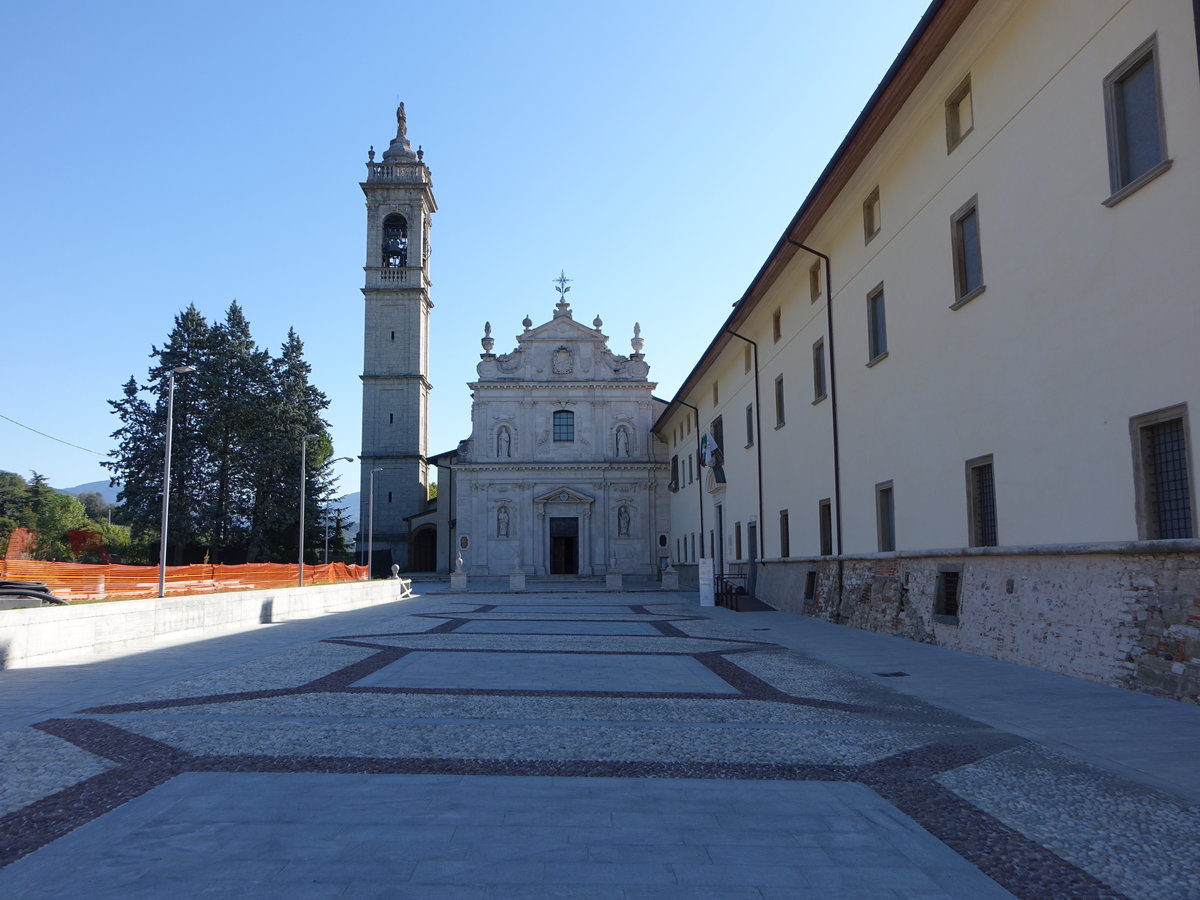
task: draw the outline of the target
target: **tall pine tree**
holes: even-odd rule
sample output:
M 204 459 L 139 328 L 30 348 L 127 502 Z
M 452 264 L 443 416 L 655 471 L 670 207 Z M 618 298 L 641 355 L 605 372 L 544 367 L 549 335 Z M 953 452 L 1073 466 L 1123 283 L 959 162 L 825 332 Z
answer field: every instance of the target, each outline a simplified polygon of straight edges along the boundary
M 168 372 L 178 366 L 193 365 L 197 372 L 176 377 L 169 545 L 172 562 L 208 557 L 212 562 L 289 561 L 297 558 L 301 441 L 306 434 L 318 436 L 307 445 L 305 547 L 312 562 L 324 539 L 318 511 L 329 505 L 333 489 L 330 475 L 332 448 L 322 413 L 328 406 L 327 397 L 308 381 L 312 369 L 303 358 L 303 343 L 292 329 L 277 360 L 256 345 L 241 307 L 234 300 L 221 323 L 210 327 L 193 305 L 177 316 L 166 345 L 153 348 L 149 382 L 139 385 L 133 377 L 124 386 L 122 399 L 109 402 L 122 425 L 114 434 L 119 444 L 107 466 L 123 487 L 120 495 L 124 516 L 136 533 L 156 532 L 159 526 Z

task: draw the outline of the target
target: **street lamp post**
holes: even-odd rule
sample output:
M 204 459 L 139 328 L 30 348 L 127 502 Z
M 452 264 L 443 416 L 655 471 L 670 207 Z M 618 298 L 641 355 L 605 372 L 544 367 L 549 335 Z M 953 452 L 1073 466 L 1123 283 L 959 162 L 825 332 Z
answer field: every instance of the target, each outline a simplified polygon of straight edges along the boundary
M 369 512 L 367 566 L 368 570 L 368 581 L 372 576 L 373 548 L 373 525 L 374 491 L 373 486 L 375 473 L 383 470 L 381 466 L 371 469 L 369 483 Z
M 170 478 L 173 423 L 173 403 L 176 375 L 188 374 L 196 371 L 194 366 L 181 366 L 170 370 L 165 441 L 165 454 L 162 496 L 162 504 L 160 534 L 158 597 L 165 597 L 165 573 L 166 565 Z
M 298 586 L 303 587 L 304 567 L 304 540 L 305 518 L 306 468 L 306 456 L 307 442 L 320 436 L 313 434 L 309 434 L 302 437 L 301 444 L 302 448 L 300 472 L 300 498 L 299 519 Z

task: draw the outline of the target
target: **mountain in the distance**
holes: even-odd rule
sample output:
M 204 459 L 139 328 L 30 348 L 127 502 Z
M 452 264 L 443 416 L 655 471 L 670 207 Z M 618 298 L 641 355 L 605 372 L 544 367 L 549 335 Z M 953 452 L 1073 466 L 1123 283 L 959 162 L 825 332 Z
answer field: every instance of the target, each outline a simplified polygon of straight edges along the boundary
M 99 493 L 107 504 L 116 504 L 120 486 L 110 487 L 108 480 L 101 480 L 82 484 L 67 488 L 55 489 L 60 493 L 77 496 L 84 493 Z M 346 520 L 352 522 L 354 526 L 346 530 L 351 532 L 357 528 L 360 492 L 356 492 L 333 500 L 330 506 L 345 510 Z
M 121 486 L 110 487 L 108 479 L 81 484 L 73 487 L 55 489 L 60 493 L 77 496 L 84 493 L 99 493 L 107 504 L 115 504 Z

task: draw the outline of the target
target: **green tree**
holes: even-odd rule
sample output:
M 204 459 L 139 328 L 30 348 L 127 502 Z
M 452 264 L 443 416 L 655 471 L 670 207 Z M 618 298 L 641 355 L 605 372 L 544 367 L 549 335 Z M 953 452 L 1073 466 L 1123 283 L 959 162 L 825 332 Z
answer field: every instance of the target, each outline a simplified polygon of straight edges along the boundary
M 149 382 L 141 386 L 131 377 L 120 400 L 109 402 L 122 425 L 114 434 L 119 443 L 108 465 L 114 481 L 122 484 L 120 521 L 131 525 L 133 546 L 158 528 L 162 463 L 165 450 L 166 386 L 169 371 L 177 366 L 194 365 L 196 372 L 177 379 L 171 485 L 170 544 L 174 561 L 206 554 L 215 562 L 295 560 L 299 509 L 301 440 L 310 434 L 305 471 L 306 509 L 305 548 L 312 562 L 324 541 L 319 511 L 332 499 L 331 459 L 333 452 L 323 414 L 329 399 L 308 381 L 312 369 L 303 357 L 303 342 L 291 329 L 277 359 L 257 346 L 242 308 L 234 300 L 221 323 L 210 327 L 193 305 L 176 317 L 174 329 L 162 349 L 153 348 Z

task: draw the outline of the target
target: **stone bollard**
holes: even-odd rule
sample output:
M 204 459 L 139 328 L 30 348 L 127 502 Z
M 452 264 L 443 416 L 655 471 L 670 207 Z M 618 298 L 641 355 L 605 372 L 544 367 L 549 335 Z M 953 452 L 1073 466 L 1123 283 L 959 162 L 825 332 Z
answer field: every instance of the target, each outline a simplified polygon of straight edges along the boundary
M 663 570 L 662 575 L 661 590 L 666 591 L 679 591 L 679 575 L 672 565 L 668 564 L 667 568 Z

